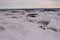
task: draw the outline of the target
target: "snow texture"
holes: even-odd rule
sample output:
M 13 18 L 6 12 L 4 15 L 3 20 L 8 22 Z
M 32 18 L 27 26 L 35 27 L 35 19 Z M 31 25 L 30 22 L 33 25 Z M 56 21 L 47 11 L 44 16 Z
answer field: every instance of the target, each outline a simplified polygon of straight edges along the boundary
M 8 9 L 0 9 L 0 40 L 60 40 L 60 9 L 13 9 L 15 10 L 11 9 L 12 10 Z

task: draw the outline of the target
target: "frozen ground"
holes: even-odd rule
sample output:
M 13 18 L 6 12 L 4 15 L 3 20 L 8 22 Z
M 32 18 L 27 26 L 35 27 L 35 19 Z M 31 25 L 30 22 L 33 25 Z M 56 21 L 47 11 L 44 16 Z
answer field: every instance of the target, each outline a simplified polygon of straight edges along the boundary
M 28 12 L 24 10 L 10 10 L 6 11 L 2 10 L 4 11 L 0 11 L 0 40 L 60 40 L 60 12 L 58 11 L 49 11 L 41 12 L 38 10 L 36 10 L 33 12 L 34 11 Z

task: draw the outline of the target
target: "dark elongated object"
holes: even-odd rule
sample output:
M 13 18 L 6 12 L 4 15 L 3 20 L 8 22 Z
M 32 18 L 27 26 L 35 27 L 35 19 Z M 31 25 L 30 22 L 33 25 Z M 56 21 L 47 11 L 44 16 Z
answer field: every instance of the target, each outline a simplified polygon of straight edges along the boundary
M 25 16 L 29 17 L 27 16 L 32 17 L 37 17 L 35 16 L 39 14 L 29 14 Z

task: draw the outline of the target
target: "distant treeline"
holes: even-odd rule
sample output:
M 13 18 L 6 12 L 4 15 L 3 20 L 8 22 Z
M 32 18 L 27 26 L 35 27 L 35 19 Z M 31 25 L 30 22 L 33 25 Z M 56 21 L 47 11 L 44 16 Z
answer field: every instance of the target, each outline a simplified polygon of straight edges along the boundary
M 16 10 L 23 10 L 27 12 L 31 12 L 31 11 L 35 12 L 37 10 L 41 12 L 50 11 L 59 11 L 60 9 L 60 8 L 33 8 L 35 9 L 31 8 L 32 9 L 26 8 L 28 9 L 0 9 L 0 11 L 6 11 L 11 10 L 15 10 L 16 13 Z

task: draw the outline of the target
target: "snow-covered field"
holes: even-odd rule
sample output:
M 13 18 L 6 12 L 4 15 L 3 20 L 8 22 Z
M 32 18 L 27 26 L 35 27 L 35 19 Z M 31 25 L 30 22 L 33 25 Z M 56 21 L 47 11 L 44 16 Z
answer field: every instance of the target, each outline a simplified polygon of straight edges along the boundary
M 60 40 L 60 11 L 47 11 L 41 12 L 40 10 L 30 11 L 28 12 L 24 10 L 9 10 L 3 11 L 5 10 L 1 11 L 0 12 L 0 40 Z

